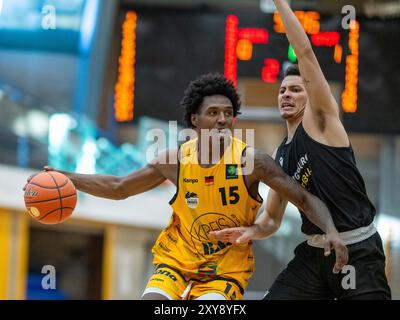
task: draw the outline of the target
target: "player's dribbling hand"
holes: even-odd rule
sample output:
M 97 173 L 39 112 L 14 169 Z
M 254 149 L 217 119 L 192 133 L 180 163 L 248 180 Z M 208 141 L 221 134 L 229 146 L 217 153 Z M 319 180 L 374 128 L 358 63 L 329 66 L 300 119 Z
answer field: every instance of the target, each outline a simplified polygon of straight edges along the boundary
M 235 227 L 233 228 L 227 228 L 222 230 L 209 232 L 209 236 L 210 235 L 212 239 L 224 242 L 237 243 L 237 244 L 246 243 L 252 239 L 253 233 L 253 228 L 249 227 Z
M 26 187 L 31 180 L 36 174 L 37 176 L 37 173 L 35 174 L 30 175 L 27 179 L 27 183 L 24 185 L 23 190 L 24 192 L 26 189 Z M 43 171 L 54 171 L 54 168 L 53 168 L 49 166 L 44 166 L 43 169 Z
M 30 175 L 27 179 L 27 181 L 23 188 L 23 191 L 26 191 L 26 188 L 29 183 L 31 180 L 35 175 L 36 174 L 34 174 Z
M 339 273 L 342 269 L 348 262 L 348 250 L 346 246 L 342 240 L 340 238 L 338 233 L 337 232 L 333 232 L 331 233 L 327 233 L 325 237 L 324 252 L 325 257 L 330 255 L 332 249 L 334 250 L 336 257 L 336 261 L 332 271 L 334 272 L 332 273 Z

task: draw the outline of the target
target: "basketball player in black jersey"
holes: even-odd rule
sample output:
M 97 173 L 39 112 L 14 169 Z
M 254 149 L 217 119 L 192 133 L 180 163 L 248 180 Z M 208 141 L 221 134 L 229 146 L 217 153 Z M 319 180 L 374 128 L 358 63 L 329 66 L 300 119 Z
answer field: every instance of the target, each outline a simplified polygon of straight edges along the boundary
M 287 36 L 295 51 L 299 64 L 287 69 L 279 91 L 278 102 L 280 114 L 286 120 L 287 136 L 274 153 L 273 157 L 287 173 L 304 188 L 322 200 L 330 210 L 336 227 L 349 252 L 349 266 L 346 273 L 331 273 L 334 263 L 334 257 L 322 255 L 323 232 L 300 211 L 302 220 L 301 230 L 306 236 L 308 240 L 297 246 L 294 258 L 277 278 L 264 299 L 391 299 L 391 294 L 385 274 L 385 258 L 380 237 L 373 224 L 375 209 L 367 196 L 364 182 L 356 166 L 355 158 L 346 132 L 339 118 L 339 109 L 320 67 L 307 36 L 292 10 L 285 0 L 274 0 L 283 22 Z M 268 198 L 266 210 L 251 227 L 227 229 L 213 233 L 216 238 L 223 238 L 231 242 L 243 242 L 270 236 L 278 229 L 287 204 L 285 199 L 271 189 Z

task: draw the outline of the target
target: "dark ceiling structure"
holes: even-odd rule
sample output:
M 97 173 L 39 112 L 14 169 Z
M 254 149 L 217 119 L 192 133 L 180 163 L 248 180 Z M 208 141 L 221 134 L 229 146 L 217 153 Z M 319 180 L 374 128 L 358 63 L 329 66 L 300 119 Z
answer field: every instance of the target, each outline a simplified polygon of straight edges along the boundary
M 343 7 L 347 5 L 353 5 L 357 13 L 369 17 L 387 18 L 400 17 L 400 0 L 292 0 L 291 4 L 294 9 L 305 9 L 309 10 L 316 9 L 320 12 L 327 13 L 340 13 Z M 171 7 L 177 7 L 191 9 L 204 7 L 213 8 L 260 8 L 260 3 L 264 0 L 177 0 L 122 0 L 123 6 L 137 5 Z

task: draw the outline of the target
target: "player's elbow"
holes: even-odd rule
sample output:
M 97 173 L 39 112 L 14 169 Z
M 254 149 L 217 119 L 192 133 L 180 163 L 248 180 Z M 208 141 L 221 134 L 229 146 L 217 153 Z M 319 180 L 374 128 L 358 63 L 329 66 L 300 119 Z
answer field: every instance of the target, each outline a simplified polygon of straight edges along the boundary
M 268 217 L 268 218 L 261 222 L 254 224 L 256 225 L 258 229 L 257 236 L 258 239 L 263 239 L 268 237 L 272 235 L 277 232 L 281 224 L 281 219 L 269 216 Z
M 269 222 L 270 226 L 271 234 L 272 234 L 276 233 L 279 229 L 280 228 L 282 219 L 275 218 L 271 218 Z
M 298 205 L 297 203 L 298 208 L 302 210 L 304 212 L 309 212 L 313 207 L 313 203 L 311 194 L 309 194 L 306 192 L 302 192 L 301 196 L 300 197 Z
M 274 233 L 278 231 L 281 225 L 282 219 L 276 219 L 272 220 L 273 230 L 274 228 Z
M 114 182 L 113 180 L 112 187 L 113 199 L 116 200 L 123 200 L 127 198 L 128 198 L 128 194 L 126 191 L 126 187 L 123 178 L 116 178 Z

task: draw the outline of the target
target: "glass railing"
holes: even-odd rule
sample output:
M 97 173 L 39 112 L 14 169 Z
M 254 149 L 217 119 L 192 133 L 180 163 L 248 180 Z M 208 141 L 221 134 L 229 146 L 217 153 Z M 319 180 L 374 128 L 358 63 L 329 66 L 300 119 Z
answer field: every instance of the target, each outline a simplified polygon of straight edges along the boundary
M 140 118 L 138 124 L 138 144 L 125 143 L 118 145 L 113 144 L 96 125 L 94 121 L 85 116 L 77 116 L 71 113 L 58 113 L 56 108 L 43 103 L 40 99 L 11 86 L 0 82 L 0 164 L 4 164 L 27 168 L 33 168 L 40 169 L 47 164 L 56 168 L 72 172 L 112 174 L 121 176 L 138 169 L 146 164 L 152 158 L 148 151 L 153 143 L 153 136 L 148 134 L 153 130 L 165 133 L 166 147 L 171 147 L 170 137 L 168 133 L 170 124 L 166 122 L 144 117 Z

